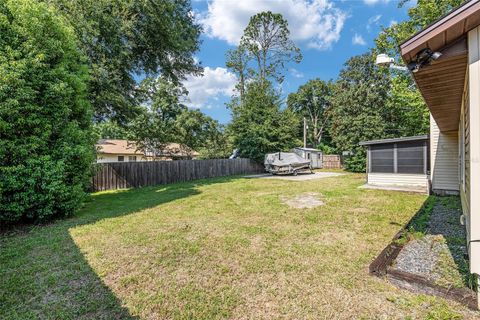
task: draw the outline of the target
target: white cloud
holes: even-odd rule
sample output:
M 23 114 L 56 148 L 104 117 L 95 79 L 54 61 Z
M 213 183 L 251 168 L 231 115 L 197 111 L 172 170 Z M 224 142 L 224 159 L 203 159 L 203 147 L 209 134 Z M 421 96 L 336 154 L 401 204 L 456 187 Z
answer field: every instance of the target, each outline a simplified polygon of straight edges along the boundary
M 380 21 L 380 20 L 382 16 L 383 15 L 379 14 L 374 16 L 373 16 L 368 19 L 367 24 L 367 29 L 370 30 L 372 26 L 377 25 L 379 25 Z
M 391 0 L 364 0 L 364 3 L 368 5 L 374 5 L 378 3 L 387 3 Z
M 203 76 L 189 76 L 183 83 L 188 91 L 189 91 L 187 105 L 196 108 L 201 108 L 210 107 L 207 104 L 210 99 L 217 100 L 222 97 L 228 97 L 232 95 L 237 81 L 236 76 L 225 68 L 219 67 L 215 68 L 205 67 Z
M 304 74 L 298 70 L 294 68 L 290 68 L 289 70 L 291 75 L 296 78 L 303 78 L 304 76 Z
M 397 24 L 398 22 L 395 20 L 391 20 L 389 24 L 389 27 L 391 27 Z
M 352 44 L 357 45 L 362 45 L 362 46 L 367 44 L 363 37 L 360 35 L 356 33 L 355 33 L 352 39 Z
M 288 22 L 292 38 L 295 41 L 307 42 L 307 46 L 321 50 L 330 48 L 333 44 L 339 40 L 347 14 L 338 8 L 328 0 L 314 0 L 310 1 L 304 0 L 264 1 L 248 0 L 234 1 L 214 0 L 208 4 L 208 11 L 202 14 L 200 21 L 204 26 L 207 33 L 210 37 L 227 41 L 230 45 L 237 45 L 251 16 L 263 11 L 271 11 L 275 13 L 281 13 Z

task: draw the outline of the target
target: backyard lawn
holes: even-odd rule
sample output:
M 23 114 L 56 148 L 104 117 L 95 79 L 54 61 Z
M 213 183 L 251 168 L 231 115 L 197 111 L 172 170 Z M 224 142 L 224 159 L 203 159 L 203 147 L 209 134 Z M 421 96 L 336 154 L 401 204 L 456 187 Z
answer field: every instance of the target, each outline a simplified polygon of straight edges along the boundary
M 425 195 L 376 190 L 357 189 L 364 181 L 364 175 L 347 174 L 343 176 L 301 182 L 265 179 L 221 178 L 172 185 L 94 194 L 76 217 L 0 235 L 0 319 L 212 319 L 221 318 L 250 319 L 349 319 L 356 318 L 469 319 L 479 315 L 456 303 L 437 298 L 412 294 L 394 287 L 384 281 L 368 275 L 368 265 L 389 242 L 394 235 L 418 210 L 426 199 Z M 309 209 L 293 209 L 283 202 L 299 195 L 317 193 L 324 205 Z

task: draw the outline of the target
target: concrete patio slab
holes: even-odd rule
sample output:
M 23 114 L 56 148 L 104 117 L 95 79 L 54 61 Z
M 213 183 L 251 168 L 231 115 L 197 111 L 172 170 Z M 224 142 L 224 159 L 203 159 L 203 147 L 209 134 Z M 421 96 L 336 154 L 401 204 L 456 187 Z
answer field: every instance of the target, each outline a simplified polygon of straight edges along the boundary
M 261 174 L 242 176 L 245 178 L 254 178 L 275 179 L 280 180 L 299 181 L 303 181 L 312 180 L 330 177 L 340 176 L 344 175 L 343 173 L 333 172 L 316 172 L 312 174 L 310 173 L 300 173 L 296 176 L 290 175 L 272 175 L 267 173 L 265 174 Z
M 387 190 L 394 191 L 409 192 L 424 193 L 424 194 L 428 193 L 425 187 L 406 186 L 396 185 L 378 185 L 366 184 L 361 186 L 358 188 L 369 189 Z

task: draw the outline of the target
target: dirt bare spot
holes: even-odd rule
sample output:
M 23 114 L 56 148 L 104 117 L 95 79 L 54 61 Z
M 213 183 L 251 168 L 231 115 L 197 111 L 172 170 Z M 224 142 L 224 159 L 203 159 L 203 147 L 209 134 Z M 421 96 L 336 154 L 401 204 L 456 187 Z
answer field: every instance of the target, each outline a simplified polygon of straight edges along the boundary
M 304 193 L 294 198 L 290 198 L 284 197 L 281 198 L 282 202 L 286 204 L 292 208 L 300 209 L 309 208 L 313 208 L 324 205 L 325 203 L 321 200 L 319 198 L 321 195 L 318 193 Z

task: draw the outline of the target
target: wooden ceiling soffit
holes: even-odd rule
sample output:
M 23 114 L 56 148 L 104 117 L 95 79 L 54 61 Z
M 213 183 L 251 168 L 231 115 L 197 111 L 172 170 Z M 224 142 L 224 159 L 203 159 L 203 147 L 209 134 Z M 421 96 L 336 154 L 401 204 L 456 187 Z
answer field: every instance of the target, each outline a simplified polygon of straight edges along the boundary
M 439 50 L 443 55 L 431 64 L 421 69 L 413 75 L 419 89 L 441 131 L 449 131 L 458 129 L 459 118 L 464 87 L 468 55 L 466 38 L 463 37 Z

